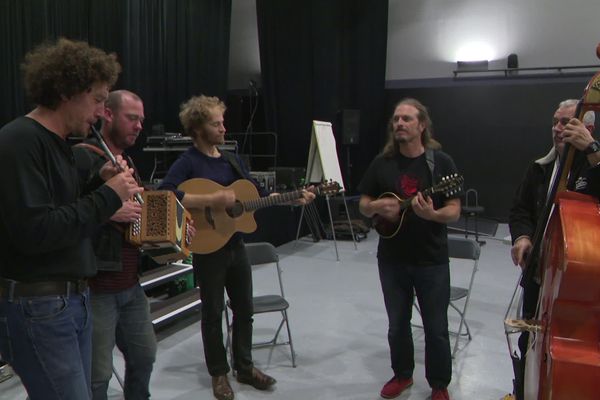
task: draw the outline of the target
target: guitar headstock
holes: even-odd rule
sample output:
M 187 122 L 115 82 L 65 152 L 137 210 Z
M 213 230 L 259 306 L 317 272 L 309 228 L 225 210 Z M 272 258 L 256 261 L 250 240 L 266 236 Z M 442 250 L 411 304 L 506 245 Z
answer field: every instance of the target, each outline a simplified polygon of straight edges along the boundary
M 462 175 L 456 173 L 446 176 L 442 177 L 440 181 L 436 185 L 431 188 L 431 193 L 442 193 L 448 197 L 454 195 L 458 193 L 462 190 L 462 184 L 464 183 L 464 179 Z
M 341 188 L 340 184 L 338 182 L 334 181 L 330 180 L 332 181 L 326 181 L 314 187 L 314 188 L 313 192 L 317 195 L 334 195 L 340 192 Z

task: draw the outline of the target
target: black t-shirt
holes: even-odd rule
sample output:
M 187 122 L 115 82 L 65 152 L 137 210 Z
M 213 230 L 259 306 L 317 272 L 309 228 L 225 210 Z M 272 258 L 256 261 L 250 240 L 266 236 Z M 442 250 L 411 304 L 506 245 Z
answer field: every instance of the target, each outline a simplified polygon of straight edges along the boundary
M 434 183 L 427 162 L 425 153 L 415 158 L 408 158 L 399 154 L 393 157 L 387 157 L 380 155 L 374 159 L 360 182 L 358 189 L 360 193 L 376 198 L 386 192 L 392 192 L 406 199 L 440 182 L 441 178 L 458 172 L 451 157 L 440 151 L 435 151 L 434 156 Z M 419 217 L 409 207 L 406 211 L 400 230 L 397 235 L 389 239 L 379 238 L 378 257 L 380 261 L 387 263 L 404 263 L 414 265 L 436 265 L 448 262 L 447 234 L 447 225 L 425 220 Z M 441 208 L 447 199 L 459 197 L 457 194 L 449 197 L 438 193 L 432 196 L 435 209 Z

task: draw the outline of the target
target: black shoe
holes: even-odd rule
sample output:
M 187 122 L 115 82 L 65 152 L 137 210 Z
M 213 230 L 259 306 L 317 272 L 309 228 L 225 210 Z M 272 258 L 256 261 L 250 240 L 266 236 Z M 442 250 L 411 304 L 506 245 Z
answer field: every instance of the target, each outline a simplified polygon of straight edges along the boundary
M 265 374 L 257 368 L 253 367 L 250 371 L 244 372 L 238 371 L 237 376 L 237 381 L 241 383 L 248 384 L 259 390 L 267 390 L 277 382 L 273 377 Z
M 212 383 L 213 393 L 215 397 L 219 400 L 234 400 L 234 393 L 228 381 L 227 375 L 219 375 L 221 376 L 212 377 Z

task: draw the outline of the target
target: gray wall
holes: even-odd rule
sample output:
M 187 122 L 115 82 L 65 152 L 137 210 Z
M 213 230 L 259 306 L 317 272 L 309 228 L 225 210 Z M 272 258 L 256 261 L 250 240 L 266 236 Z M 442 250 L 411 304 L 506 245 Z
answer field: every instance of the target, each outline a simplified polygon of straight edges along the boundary
M 476 42 L 488 44 L 494 54 L 490 62 L 490 68 L 505 68 L 507 54 L 517 53 L 521 67 L 565 66 L 599 64 L 594 50 L 600 38 L 597 18 L 600 14 L 600 1 L 590 0 L 389 0 L 389 13 L 386 81 L 395 80 L 452 77 L 457 53 L 461 47 Z M 256 79 L 260 76 L 255 0 L 234 0 L 232 6 L 229 89 L 246 88 L 249 79 Z

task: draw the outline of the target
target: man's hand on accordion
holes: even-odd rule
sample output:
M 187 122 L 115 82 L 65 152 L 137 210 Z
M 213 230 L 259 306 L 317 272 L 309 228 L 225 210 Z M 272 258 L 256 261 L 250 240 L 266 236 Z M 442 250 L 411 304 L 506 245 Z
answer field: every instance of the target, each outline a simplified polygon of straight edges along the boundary
M 120 209 L 116 211 L 110 219 L 112 221 L 122 223 L 130 223 L 135 221 L 141 218 L 142 206 L 137 201 L 131 200 L 125 201 Z
M 196 228 L 193 219 L 190 219 L 186 227 L 187 229 L 187 237 L 189 240 L 188 246 L 189 245 L 194 237 L 196 233 Z

